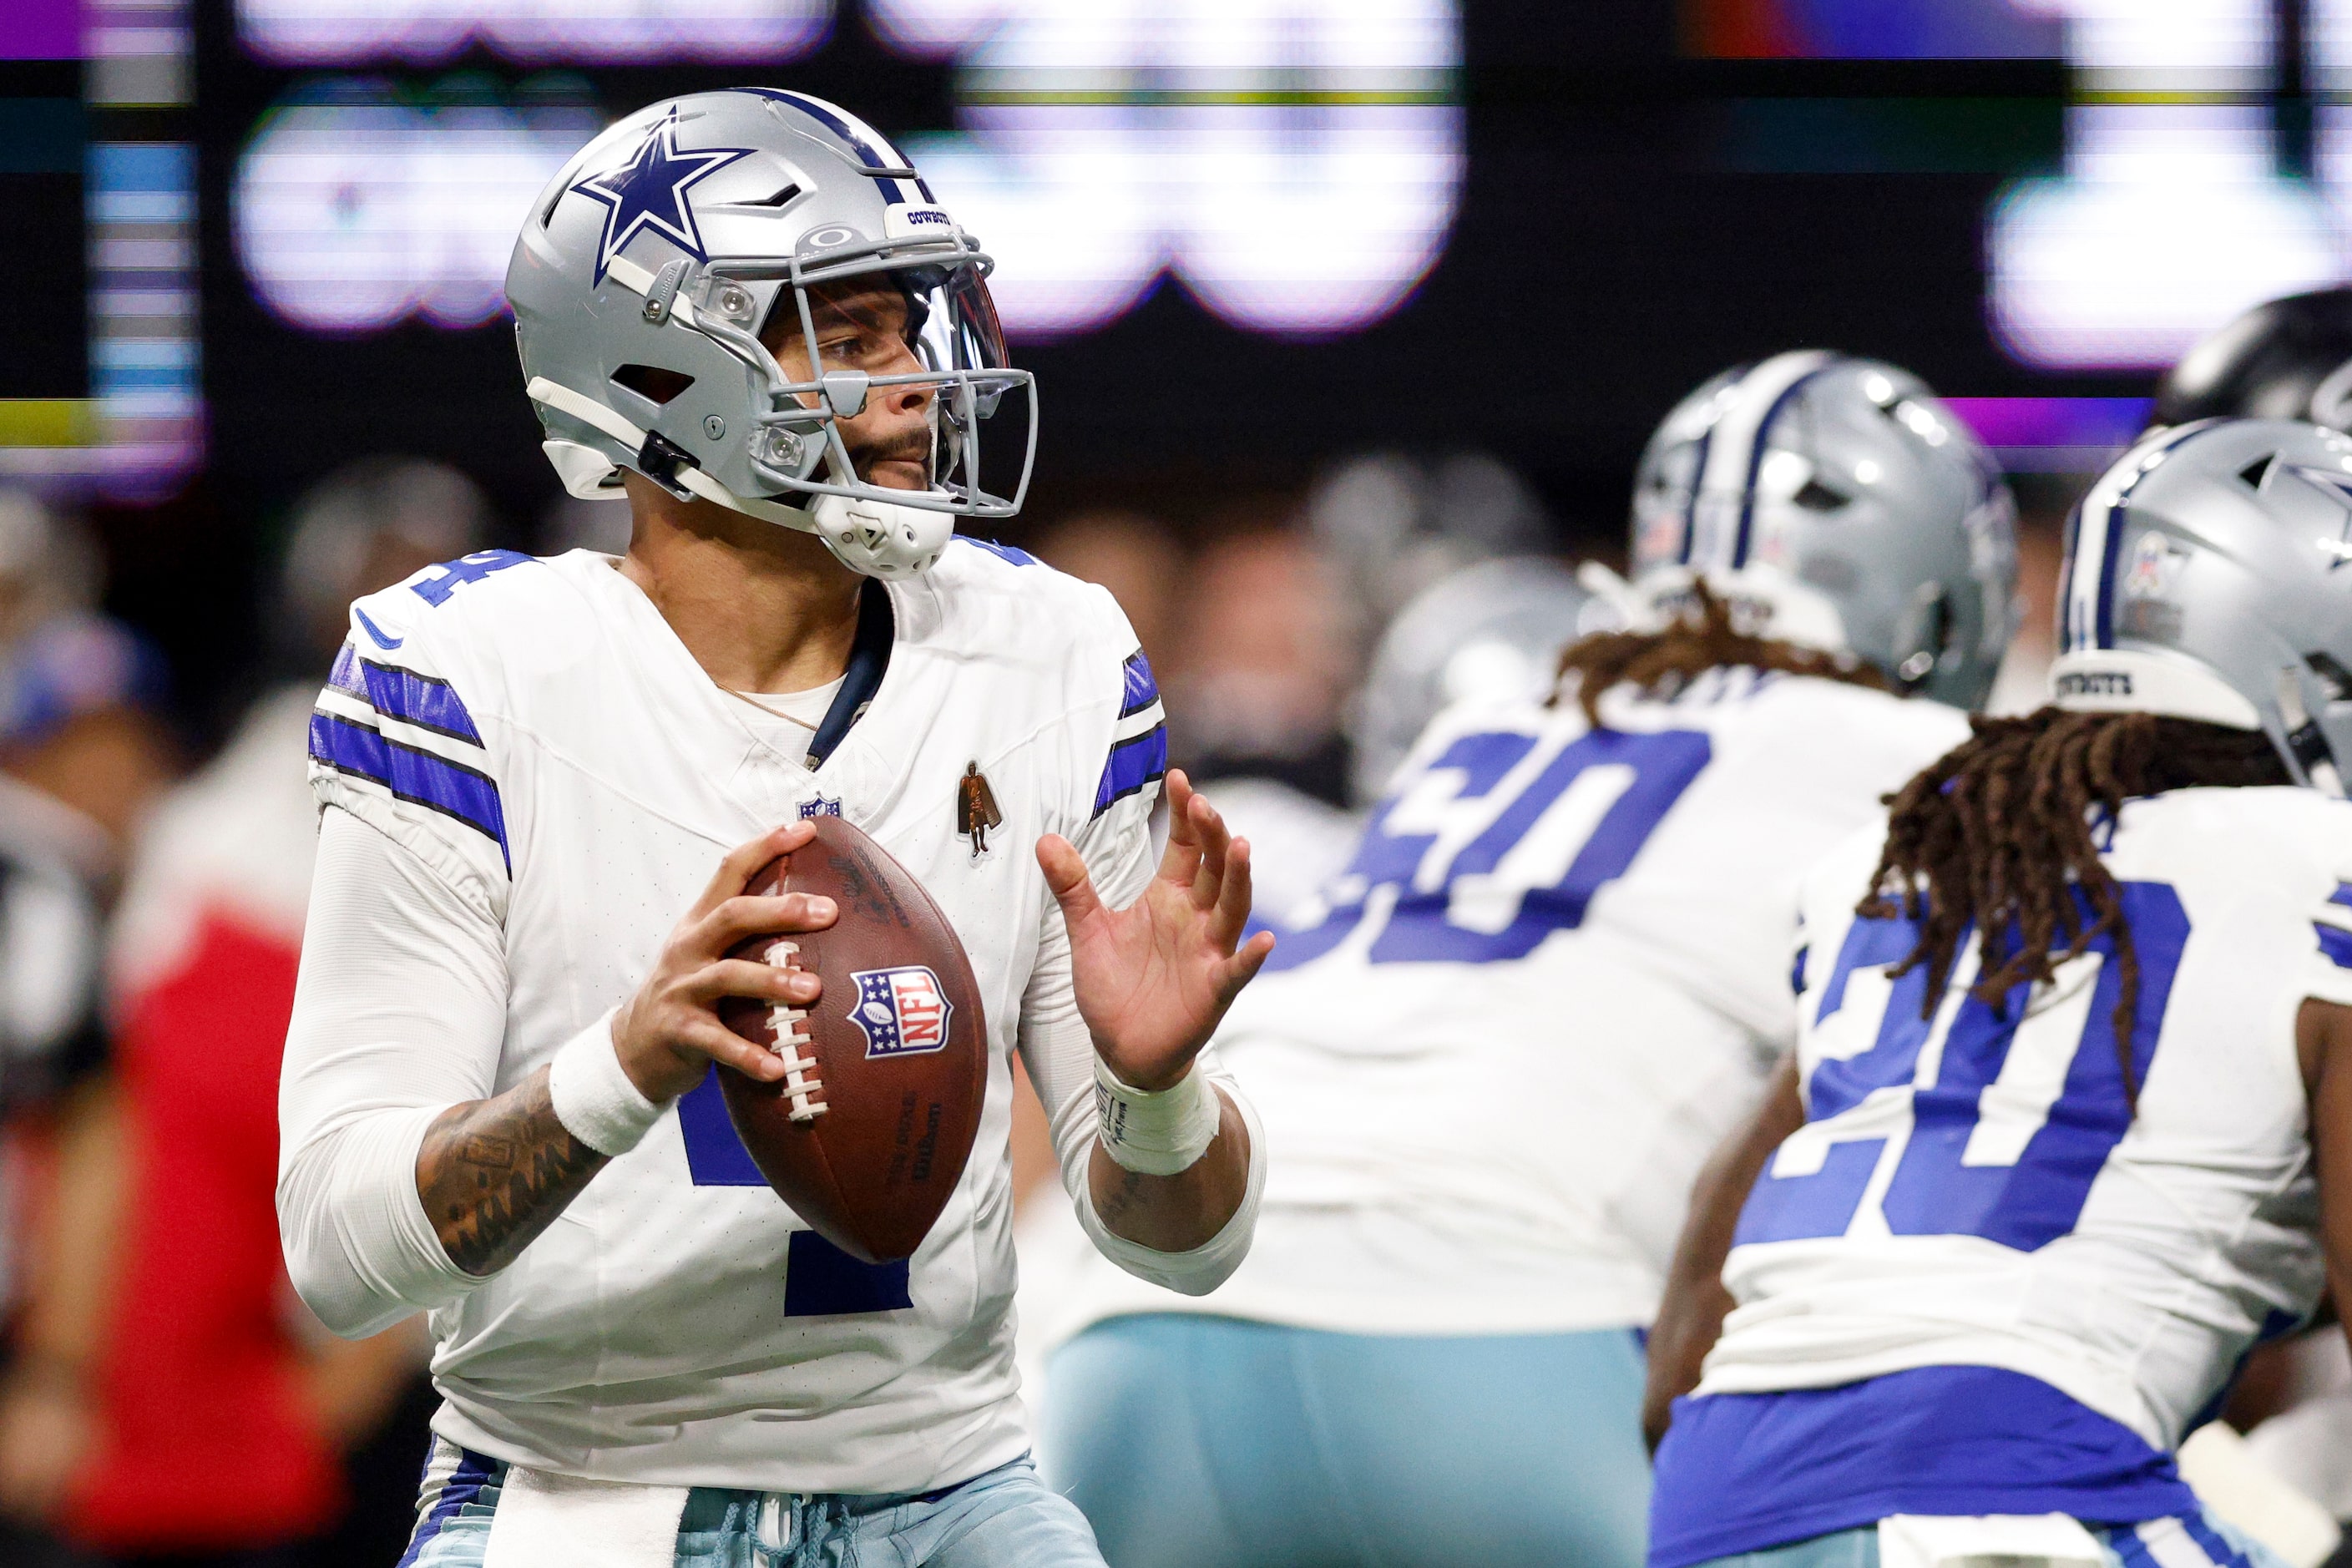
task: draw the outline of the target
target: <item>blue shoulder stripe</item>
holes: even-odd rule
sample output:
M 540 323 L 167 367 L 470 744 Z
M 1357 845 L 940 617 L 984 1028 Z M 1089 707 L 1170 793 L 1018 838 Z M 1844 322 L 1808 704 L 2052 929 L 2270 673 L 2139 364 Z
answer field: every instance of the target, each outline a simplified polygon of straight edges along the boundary
M 483 742 L 464 704 L 448 682 L 413 671 L 362 659 L 361 665 L 371 704 L 384 716 L 479 746 Z
M 2339 967 L 2352 968 L 2352 932 L 2326 923 L 2314 921 L 2314 927 L 2321 952 Z
M 484 834 L 497 843 L 511 866 L 498 784 L 486 774 L 383 736 L 377 731 L 321 711 L 313 713 L 310 727 L 310 753 L 313 759 L 338 771 L 384 785 L 395 797 L 439 812 Z
M 1124 693 L 1119 717 L 1124 719 L 1142 710 L 1160 700 L 1160 691 L 1147 656 L 1139 649 L 1125 659 L 1123 667 Z
M 2352 883 L 2339 881 L 2335 891 L 2329 898 L 2328 902 L 2352 907 Z
M 1093 815 L 1099 816 L 1118 799 L 1138 792 L 1164 776 L 1169 753 L 1165 723 L 1112 747 L 1097 789 Z
M 366 700 L 381 716 L 479 746 L 483 742 L 467 710 L 449 682 L 412 670 L 365 659 L 347 643 L 337 657 L 330 677 L 331 687 Z

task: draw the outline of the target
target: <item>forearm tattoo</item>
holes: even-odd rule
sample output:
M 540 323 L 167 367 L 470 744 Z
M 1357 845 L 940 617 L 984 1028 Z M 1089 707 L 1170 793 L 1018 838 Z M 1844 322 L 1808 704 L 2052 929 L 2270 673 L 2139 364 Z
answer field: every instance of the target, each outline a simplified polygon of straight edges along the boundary
M 503 1095 L 451 1108 L 430 1125 L 420 1150 L 415 1177 L 425 1211 L 450 1260 L 469 1275 L 487 1276 L 505 1268 L 567 1206 L 611 1158 L 575 1139 L 558 1120 L 552 1105 L 548 1069 L 542 1068 Z

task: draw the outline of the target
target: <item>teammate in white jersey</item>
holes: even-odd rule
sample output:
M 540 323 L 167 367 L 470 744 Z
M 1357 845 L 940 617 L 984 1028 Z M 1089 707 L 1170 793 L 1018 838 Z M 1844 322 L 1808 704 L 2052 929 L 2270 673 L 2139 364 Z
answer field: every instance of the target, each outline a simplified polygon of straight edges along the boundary
M 2233 1568 L 2266 1554 L 2202 1512 L 2172 1460 L 2182 1436 L 2212 1416 L 2244 1352 L 2308 1316 L 2326 1277 L 2352 1290 L 2352 806 L 2341 799 L 2352 729 L 2352 438 L 2296 423 L 2219 420 L 2155 434 L 2088 493 L 2072 530 L 2051 706 L 2022 719 L 1987 721 L 1808 879 L 1798 971 L 1801 1047 L 1751 1124 L 1727 1143 L 1700 1184 L 1653 1349 L 1652 1427 L 1671 1424 L 1658 1455 L 1651 1563 L 1661 1568 L 1714 1561 L 1855 1568 L 1983 1560 Z
M 1968 733 L 1962 712 L 1987 690 L 2011 626 L 2011 502 L 1987 455 L 1916 378 L 1885 364 L 1803 352 L 1713 380 L 1667 418 L 1645 458 L 1634 498 L 1633 630 L 1585 638 L 1566 651 L 1551 702 L 1516 688 L 1461 701 L 1437 717 L 1394 778 L 1350 865 L 1225 1020 L 1219 1047 L 1250 1084 L 1278 1152 L 1254 1256 L 1221 1290 L 1195 1304 L 1094 1269 L 1078 1334 L 1051 1362 L 1042 1436 L 1048 1475 L 1087 1510 L 1115 1568 L 1308 1563 L 1634 1565 L 1641 1561 L 1648 1468 L 1640 1436 L 1641 1351 L 1691 1179 L 1716 1137 L 1751 1105 L 1774 1055 L 1793 1037 L 1786 935 L 1803 868 L 1871 817 L 1882 795 Z
M 280 1215 L 292 1279 L 323 1321 L 350 1334 L 430 1308 L 442 1409 L 409 1563 L 739 1564 L 761 1551 L 975 1568 L 1099 1563 L 1084 1520 L 1035 1481 L 1013 1370 L 1008 1134 L 1014 1048 L 1045 1099 L 1076 1214 L 1107 1258 L 1177 1290 L 1212 1289 L 1246 1250 L 1265 1161 L 1246 1108 L 1196 1057 L 1271 938 L 1237 945 L 1249 902 L 1246 847 L 1172 774 L 1171 846 L 1154 875 L 1147 822 L 1166 752 L 1154 679 L 1110 597 L 1001 547 L 950 539 L 954 515 L 1006 516 L 1015 504 L 985 488 L 980 432 L 1027 392 L 1004 362 L 982 281 L 989 263 L 885 142 L 834 106 L 785 92 L 698 93 L 624 119 L 579 154 L 532 208 L 508 279 L 530 390 L 573 494 L 626 493 L 634 527 L 627 556 L 475 553 L 362 601 L 310 731 L 323 837 L 282 1090 Z M 824 1242 L 768 1190 L 728 1122 L 713 1064 L 774 1079 L 782 1065 L 719 1024 L 722 996 L 807 1005 L 817 979 L 721 956 L 740 938 L 830 924 L 825 900 L 742 896 L 753 869 L 805 842 L 818 812 L 856 821 L 925 882 L 969 952 L 990 1025 L 987 1104 L 970 1163 L 944 1214 L 908 1263 L 867 1267 Z M 1097 1106 L 1125 1102 L 1114 1136 Z

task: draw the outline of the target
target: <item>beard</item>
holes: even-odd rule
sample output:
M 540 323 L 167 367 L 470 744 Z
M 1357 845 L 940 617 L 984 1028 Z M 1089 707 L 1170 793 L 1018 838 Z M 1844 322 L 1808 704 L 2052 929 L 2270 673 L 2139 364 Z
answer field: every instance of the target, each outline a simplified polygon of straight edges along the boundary
M 847 445 L 852 466 L 859 479 L 870 484 L 878 483 L 872 478 L 877 465 L 887 462 L 906 462 L 914 464 L 928 477 L 933 442 L 927 429 L 917 429 L 902 432 L 886 439 L 867 444 Z

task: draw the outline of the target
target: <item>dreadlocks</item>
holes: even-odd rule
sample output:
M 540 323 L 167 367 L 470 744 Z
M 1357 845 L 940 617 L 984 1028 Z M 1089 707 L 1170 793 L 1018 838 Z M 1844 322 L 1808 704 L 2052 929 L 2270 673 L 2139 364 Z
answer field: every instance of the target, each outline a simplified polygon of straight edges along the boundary
M 1735 628 L 1729 605 L 1701 579 L 1693 582 L 1696 614 L 1686 611 L 1664 630 L 1645 633 L 1607 632 L 1586 636 L 1561 654 L 1551 704 L 1559 702 L 1570 676 L 1577 677 L 1577 698 L 1590 724 L 1601 728 L 1598 704 L 1603 694 L 1618 685 L 1630 685 L 1644 697 L 1666 700 L 1683 689 L 1696 678 L 1716 668 L 1737 667 L 1826 679 L 1881 689 L 1888 686 L 1880 670 L 1848 655 L 1834 654 L 1756 636 Z
M 2145 713 L 2076 713 L 2048 706 L 2024 718 L 1973 717 L 1973 735 L 1890 797 L 1891 821 L 1880 863 L 1858 915 L 1923 920 L 1917 944 L 1894 973 L 1926 963 L 1929 977 L 1922 1016 L 1930 1016 L 1948 980 L 1967 926 L 1976 924 L 1981 975 L 1971 994 L 1997 1007 L 2020 982 L 2051 983 L 2060 963 L 2082 954 L 2101 933 L 2111 933 L 2120 984 L 2113 1023 L 2127 1100 L 2136 1107 L 2137 1085 L 2131 1055 L 2139 969 L 2117 885 L 2102 861 L 2094 834 L 2095 805 L 2110 823 L 2127 799 L 2184 787 L 2290 784 L 2293 780 L 2264 733 Z M 2093 918 L 2085 923 L 2074 893 L 2078 887 Z M 2018 942 L 2005 952 L 2012 928 Z

